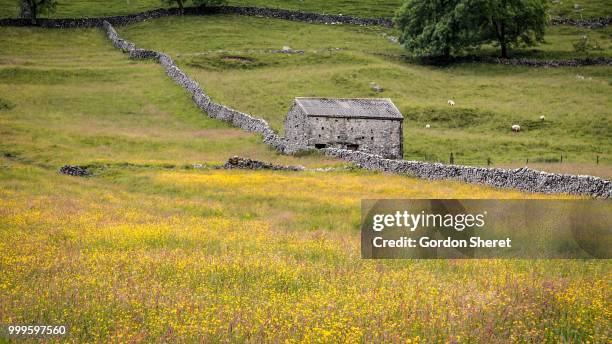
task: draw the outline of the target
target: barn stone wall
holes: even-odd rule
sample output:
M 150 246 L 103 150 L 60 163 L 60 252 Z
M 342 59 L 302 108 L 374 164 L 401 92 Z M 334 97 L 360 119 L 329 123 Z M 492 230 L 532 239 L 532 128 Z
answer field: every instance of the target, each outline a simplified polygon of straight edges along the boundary
M 308 125 L 306 121 L 306 115 L 300 107 L 294 102 L 285 119 L 284 124 L 284 133 L 286 138 L 291 142 L 300 142 L 304 145 L 308 145 L 308 133 L 307 131 Z
M 395 159 L 399 159 L 403 158 L 402 143 L 403 139 L 402 124 L 401 120 L 379 119 L 353 118 L 339 118 L 316 116 L 307 117 L 307 127 L 308 145 L 313 146 L 316 144 L 325 144 L 329 147 L 340 148 L 344 148 L 347 143 L 354 144 L 358 146 L 357 150 L 373 153 L 388 158 Z
M 401 160 L 386 159 L 381 156 L 358 151 L 332 148 L 321 149 L 324 154 L 351 162 L 362 168 L 376 171 L 403 174 L 426 179 L 450 179 L 502 188 L 510 188 L 528 192 L 549 193 L 563 193 L 588 196 L 598 198 L 610 198 L 612 194 L 612 182 L 597 177 L 547 173 L 526 168 L 512 169 L 485 168 Z M 193 100 L 199 108 L 208 113 L 210 117 L 226 121 L 235 126 L 250 132 L 261 134 L 265 143 L 270 145 L 283 154 L 292 154 L 307 147 L 289 141 L 275 133 L 266 121 L 213 102 L 197 83 L 178 68 L 169 56 L 163 53 L 150 50 L 139 49 L 132 43 L 121 38 L 109 22 L 104 22 L 103 25 L 109 38 L 116 47 L 128 53 L 131 58 L 152 58 L 157 60 L 164 68 L 168 76 L 192 95 Z
M 314 148 L 318 145 L 335 148 L 347 148 L 347 144 L 353 144 L 357 146 L 355 149 L 376 154 L 393 159 L 401 159 L 403 155 L 403 129 L 401 120 L 354 118 L 340 118 L 321 116 L 307 116 L 301 108 L 294 103 L 287 115 L 284 125 L 284 133 L 287 140 L 303 146 Z

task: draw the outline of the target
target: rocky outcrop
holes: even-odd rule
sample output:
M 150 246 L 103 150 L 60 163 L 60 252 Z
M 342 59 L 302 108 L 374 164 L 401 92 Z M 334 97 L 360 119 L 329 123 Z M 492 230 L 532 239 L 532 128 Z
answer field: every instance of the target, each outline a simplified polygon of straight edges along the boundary
M 522 66 L 540 68 L 571 67 L 596 66 L 612 66 L 612 58 L 608 57 L 594 57 L 567 59 L 558 60 L 548 59 L 518 58 L 503 58 L 487 56 L 468 56 L 456 57 L 444 60 L 427 58 L 423 58 L 418 60 L 413 58 L 408 55 L 404 54 L 372 53 L 375 55 L 394 59 L 398 59 L 411 62 L 415 62 L 427 65 L 442 66 L 446 66 L 455 63 L 481 63 L 500 64 L 512 66 Z
M 59 169 L 59 173 L 74 176 L 80 176 L 82 177 L 91 175 L 91 171 L 90 173 L 85 167 L 69 165 L 65 165 Z
M 512 170 L 440 164 L 414 161 L 387 159 L 380 156 L 358 151 L 330 148 L 320 149 L 324 154 L 351 162 L 362 168 L 377 171 L 400 174 L 405 174 L 420 178 L 437 180 L 448 179 L 503 188 L 510 188 L 528 192 L 549 193 L 563 193 L 589 196 L 600 198 L 609 198 L 612 194 L 612 182 L 595 177 L 547 173 L 525 168 Z M 209 117 L 229 122 L 234 126 L 250 132 L 261 134 L 264 142 L 284 154 L 292 154 L 302 150 L 308 150 L 307 146 L 291 143 L 275 133 L 266 121 L 213 102 L 196 81 L 190 78 L 164 53 L 136 48 L 135 44 L 121 38 L 109 22 L 104 22 L 104 27 L 109 38 L 116 47 L 128 53 L 131 58 L 155 58 L 165 69 L 167 75 L 188 92 L 198 107 L 207 113 Z M 274 165 L 236 157 L 229 160 L 226 166 L 243 166 L 274 167 Z
M 293 166 L 277 165 L 269 163 L 236 156 L 232 156 L 223 166 L 223 168 L 228 169 L 252 169 L 257 170 L 264 169 L 275 170 L 298 171 L 302 171 L 306 169 L 302 166 Z

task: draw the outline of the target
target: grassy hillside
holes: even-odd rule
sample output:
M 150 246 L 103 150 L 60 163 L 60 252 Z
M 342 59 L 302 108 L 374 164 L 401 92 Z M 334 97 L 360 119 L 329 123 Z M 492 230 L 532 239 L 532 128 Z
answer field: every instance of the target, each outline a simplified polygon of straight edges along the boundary
M 138 164 L 187 164 L 207 162 L 221 163 L 233 154 L 243 155 L 286 163 L 296 163 L 296 159 L 280 156 L 262 143 L 260 137 L 246 133 L 221 122 L 210 119 L 191 103 L 190 98 L 165 75 L 159 65 L 152 62 L 133 62 L 111 45 L 101 30 L 50 30 L 27 28 L 0 28 L 0 93 L 0 100 L 8 105 L 0 108 L 0 152 L 28 161 L 56 168 L 68 163 L 93 164 L 107 163 L 116 164 L 127 162 Z M 298 162 L 308 165 L 311 161 L 305 157 Z M 316 156 L 312 161 L 319 165 L 322 160 Z
M 55 12 L 50 14 L 43 14 L 43 17 L 51 16 L 52 17 L 88 17 L 99 16 L 120 15 L 144 11 L 158 8 L 167 7 L 159 0 L 111 0 L 107 1 L 103 0 L 59 0 L 57 7 Z M 19 11 L 18 0 L 0 0 L 0 16 L 5 17 L 15 17 L 19 15 Z
M 401 4 L 402 0 L 295 0 L 228 0 L 228 5 L 252 6 L 278 8 L 323 13 L 352 15 L 366 17 L 392 17 Z M 57 12 L 51 15 L 57 17 L 77 17 L 115 15 L 132 13 L 167 6 L 158 0 L 112 0 L 108 1 L 98 0 L 59 0 Z M 555 16 L 559 15 L 574 18 L 584 18 L 606 16 L 612 16 L 612 8 L 606 0 L 562 1 L 551 1 L 550 13 Z M 0 17 L 13 17 L 18 15 L 17 0 L 0 0 Z M 576 3 L 580 5 L 578 9 L 574 7 Z
M 366 17 L 393 17 L 396 10 L 400 7 L 403 2 L 402 0 L 363 0 L 359 1 L 349 0 L 334 0 L 330 1 L 322 0 L 229 0 L 229 4 L 277 8 L 324 13 L 352 15 Z M 586 18 L 612 15 L 612 7 L 607 0 L 586 0 L 580 1 L 554 0 L 550 2 L 550 11 L 551 15 L 575 18 Z M 574 8 L 574 4 L 579 4 L 579 9 Z
M 531 160 L 553 161 L 564 154 L 566 161 L 593 163 L 598 154 L 601 162 L 609 165 L 612 161 L 610 150 L 612 146 L 612 100 L 608 95 L 612 90 L 612 75 L 609 67 L 539 69 L 477 64 L 462 64 L 445 67 L 421 66 L 379 54 L 399 55 L 403 53 L 401 47 L 391 43 L 382 36 L 393 33 L 374 28 L 316 25 L 274 20 L 228 16 L 214 16 L 205 19 L 194 17 L 160 19 L 119 29 L 121 34 L 140 45 L 169 53 L 217 100 L 270 121 L 274 127 L 281 130 L 284 117 L 295 96 L 356 97 L 390 97 L 405 115 L 405 154 L 407 158 L 444 161 L 452 150 L 459 162 L 484 164 L 489 156 L 495 163 Z M 540 48 L 545 56 L 570 54 L 567 40 L 580 37 L 582 33 L 579 29 L 555 28 L 550 31 L 547 44 Z M 306 53 L 293 55 L 272 53 L 285 45 Z M 606 47 L 602 54 L 611 54 L 610 41 L 602 33 L 599 37 Z M 371 81 L 381 85 L 386 90 L 379 95 L 370 88 Z M 519 134 L 511 133 L 510 126 L 518 122 L 525 130 Z M 458 106 L 451 108 L 447 106 L 447 99 L 454 99 Z M 546 122 L 538 121 L 541 114 L 546 116 Z M 585 76 L 584 80 L 577 79 L 577 75 Z M 431 129 L 424 128 L 427 123 L 432 125 Z
M 612 6 L 609 1 L 605 0 L 568 1 L 566 0 L 553 0 L 551 3 L 551 14 L 566 17 L 579 19 L 586 18 L 606 16 L 612 16 Z

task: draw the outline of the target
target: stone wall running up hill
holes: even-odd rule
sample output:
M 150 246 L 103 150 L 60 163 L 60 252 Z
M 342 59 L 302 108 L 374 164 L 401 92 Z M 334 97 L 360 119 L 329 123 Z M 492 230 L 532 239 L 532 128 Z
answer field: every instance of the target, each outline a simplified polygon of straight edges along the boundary
M 234 126 L 250 132 L 257 133 L 262 135 L 265 143 L 269 144 L 281 153 L 290 154 L 295 152 L 304 148 L 291 144 L 281 137 L 277 135 L 265 120 L 251 116 L 247 114 L 214 102 L 210 98 L 202 89 L 196 81 L 188 77 L 174 62 L 171 57 L 163 53 L 154 51 L 137 48 L 135 44 L 121 38 L 113 27 L 108 21 L 103 23 L 107 35 L 116 48 L 120 49 L 129 54 L 130 58 L 139 59 L 155 59 L 164 67 L 166 74 L 191 95 L 193 100 L 199 108 L 207 113 L 209 117 L 225 121 L 230 123 Z
M 380 156 L 357 151 L 330 148 L 322 149 L 324 154 L 351 162 L 362 168 L 377 171 L 409 175 L 427 179 L 448 179 L 503 188 L 511 188 L 529 192 L 548 193 L 564 193 L 603 198 L 610 198 L 612 194 L 612 182 L 591 176 L 579 176 L 541 172 L 525 168 L 511 170 L 505 169 L 474 167 L 412 161 L 385 159 Z M 157 60 L 164 68 L 168 76 L 190 93 L 196 105 L 211 117 L 222 120 L 250 132 L 261 134 L 265 143 L 270 145 L 283 154 L 291 154 L 308 148 L 303 145 L 294 145 L 275 133 L 266 121 L 213 102 L 196 81 L 190 78 L 164 53 L 136 48 L 135 44 L 121 38 L 109 22 L 103 22 L 104 27 L 109 38 L 116 47 L 128 53 L 131 58 L 152 58 Z

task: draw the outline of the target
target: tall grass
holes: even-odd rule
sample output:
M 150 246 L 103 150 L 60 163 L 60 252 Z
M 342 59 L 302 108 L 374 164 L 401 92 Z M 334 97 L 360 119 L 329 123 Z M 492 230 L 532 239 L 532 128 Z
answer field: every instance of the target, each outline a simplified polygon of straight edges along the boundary
M 56 323 L 68 326 L 68 342 L 182 341 L 351 342 L 445 341 L 468 342 L 608 342 L 609 336 L 610 265 L 608 261 L 368 261 L 359 258 L 359 198 L 436 197 L 515 198 L 527 195 L 447 182 L 426 182 L 362 172 L 322 173 L 246 171 L 176 171 L 110 169 L 89 178 L 73 178 L 3 158 L 0 162 L 0 322 L 4 323 Z

